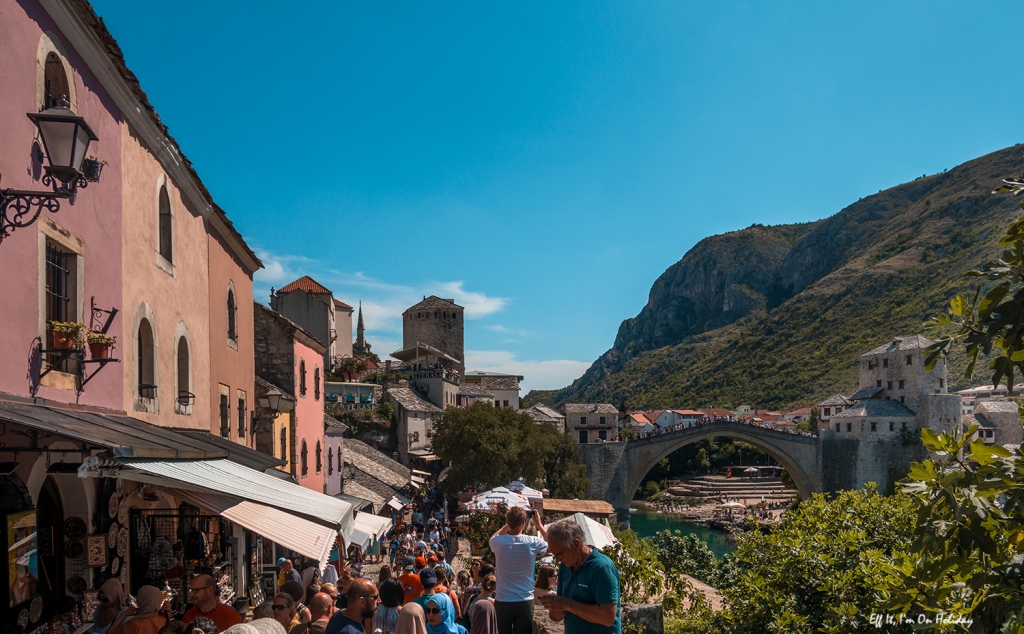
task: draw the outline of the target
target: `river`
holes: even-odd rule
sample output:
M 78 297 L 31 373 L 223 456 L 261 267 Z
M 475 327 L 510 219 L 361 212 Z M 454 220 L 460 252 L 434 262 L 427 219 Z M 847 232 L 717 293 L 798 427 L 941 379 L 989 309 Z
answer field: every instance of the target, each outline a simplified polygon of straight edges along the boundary
M 671 518 L 665 515 L 635 508 L 630 514 L 630 528 L 636 532 L 640 537 L 651 537 L 657 532 L 668 530 L 679 530 L 682 534 L 692 533 L 707 544 L 710 550 L 719 558 L 736 550 L 736 546 L 727 540 L 727 536 L 721 532 L 713 530 L 703 525 L 678 519 Z

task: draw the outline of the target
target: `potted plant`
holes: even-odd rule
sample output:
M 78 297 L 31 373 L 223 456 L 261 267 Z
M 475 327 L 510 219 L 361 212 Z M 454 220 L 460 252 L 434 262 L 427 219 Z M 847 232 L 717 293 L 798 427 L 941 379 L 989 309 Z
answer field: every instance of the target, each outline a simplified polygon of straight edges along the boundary
M 50 324 L 52 348 L 57 350 L 72 349 L 81 349 L 84 347 L 82 339 L 82 333 L 85 327 L 83 323 L 75 322 L 66 322 L 52 321 Z
M 102 168 L 108 163 L 90 156 L 83 160 L 82 167 L 83 174 L 86 180 L 92 182 L 97 182 L 99 181 Z
M 95 331 L 89 331 L 86 337 L 90 350 L 91 357 L 94 359 L 109 359 L 116 342 L 116 336 L 109 336 L 103 333 Z

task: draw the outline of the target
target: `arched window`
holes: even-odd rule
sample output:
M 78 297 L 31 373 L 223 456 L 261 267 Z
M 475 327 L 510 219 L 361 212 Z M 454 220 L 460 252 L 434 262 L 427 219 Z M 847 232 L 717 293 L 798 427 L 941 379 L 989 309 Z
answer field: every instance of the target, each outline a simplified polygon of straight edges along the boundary
M 300 360 L 299 381 L 299 388 L 300 396 L 304 397 L 306 393 L 306 369 L 304 360 Z
M 333 448 L 329 446 L 328 451 L 327 460 L 327 464 L 328 476 L 333 475 Z
M 314 372 L 314 394 L 315 400 L 320 400 L 320 370 L 318 366 L 316 366 Z
M 170 202 L 167 191 L 166 184 L 160 187 L 159 202 L 159 253 L 169 262 L 173 262 L 172 220 Z
M 305 439 L 303 439 L 301 445 L 300 458 L 301 476 L 306 477 L 308 473 L 308 456 L 307 445 Z
M 320 474 L 322 470 L 322 457 L 321 444 L 319 439 L 316 444 L 315 468 L 317 474 Z
M 280 454 L 278 457 L 283 460 L 288 460 L 288 452 L 287 431 L 287 427 L 282 426 L 280 430 Z
M 153 329 L 148 319 L 144 318 L 140 321 L 137 340 L 138 344 L 137 356 L 138 368 L 138 395 L 143 398 L 156 398 L 155 373 L 155 354 Z
M 237 340 L 236 302 L 233 289 L 229 288 L 227 296 L 227 335 L 229 339 L 233 341 Z
M 71 98 L 70 94 L 69 83 L 62 60 L 56 53 L 50 52 L 46 58 L 44 73 L 44 108 L 55 107 L 65 100 L 70 104 Z
M 191 392 L 189 348 L 187 339 L 183 336 L 178 338 L 177 351 L 177 401 L 175 411 L 180 414 L 188 414 L 194 396 Z

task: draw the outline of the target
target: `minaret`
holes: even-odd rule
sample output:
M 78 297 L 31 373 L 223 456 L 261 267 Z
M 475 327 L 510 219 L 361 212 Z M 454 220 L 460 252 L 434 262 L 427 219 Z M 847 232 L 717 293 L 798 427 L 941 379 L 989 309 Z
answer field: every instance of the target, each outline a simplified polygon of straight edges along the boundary
M 363 318 L 361 308 L 361 302 L 360 300 L 357 327 L 357 339 L 353 350 L 355 354 L 361 355 L 365 355 L 367 354 L 365 342 Z

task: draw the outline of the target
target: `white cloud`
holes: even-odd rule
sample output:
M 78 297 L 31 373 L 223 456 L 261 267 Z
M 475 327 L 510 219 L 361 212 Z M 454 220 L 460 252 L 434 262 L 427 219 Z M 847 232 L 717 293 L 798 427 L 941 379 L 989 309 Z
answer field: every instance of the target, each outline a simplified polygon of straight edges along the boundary
M 482 293 L 465 291 L 463 281 L 440 283 L 441 296 L 454 298 L 455 302 L 465 308 L 465 317 L 471 319 L 476 319 L 503 310 L 508 300 L 506 298 L 490 297 Z
M 526 338 L 531 337 L 535 334 L 531 331 L 517 328 L 511 328 L 498 324 L 494 324 L 492 325 L 484 326 L 485 329 L 504 334 L 513 335 Z
M 502 350 L 491 351 L 477 350 L 466 350 L 466 370 L 501 372 L 524 376 L 522 395 L 534 389 L 556 389 L 568 386 L 574 380 L 582 375 L 591 366 L 590 362 L 570 360 L 519 360 L 513 352 Z

